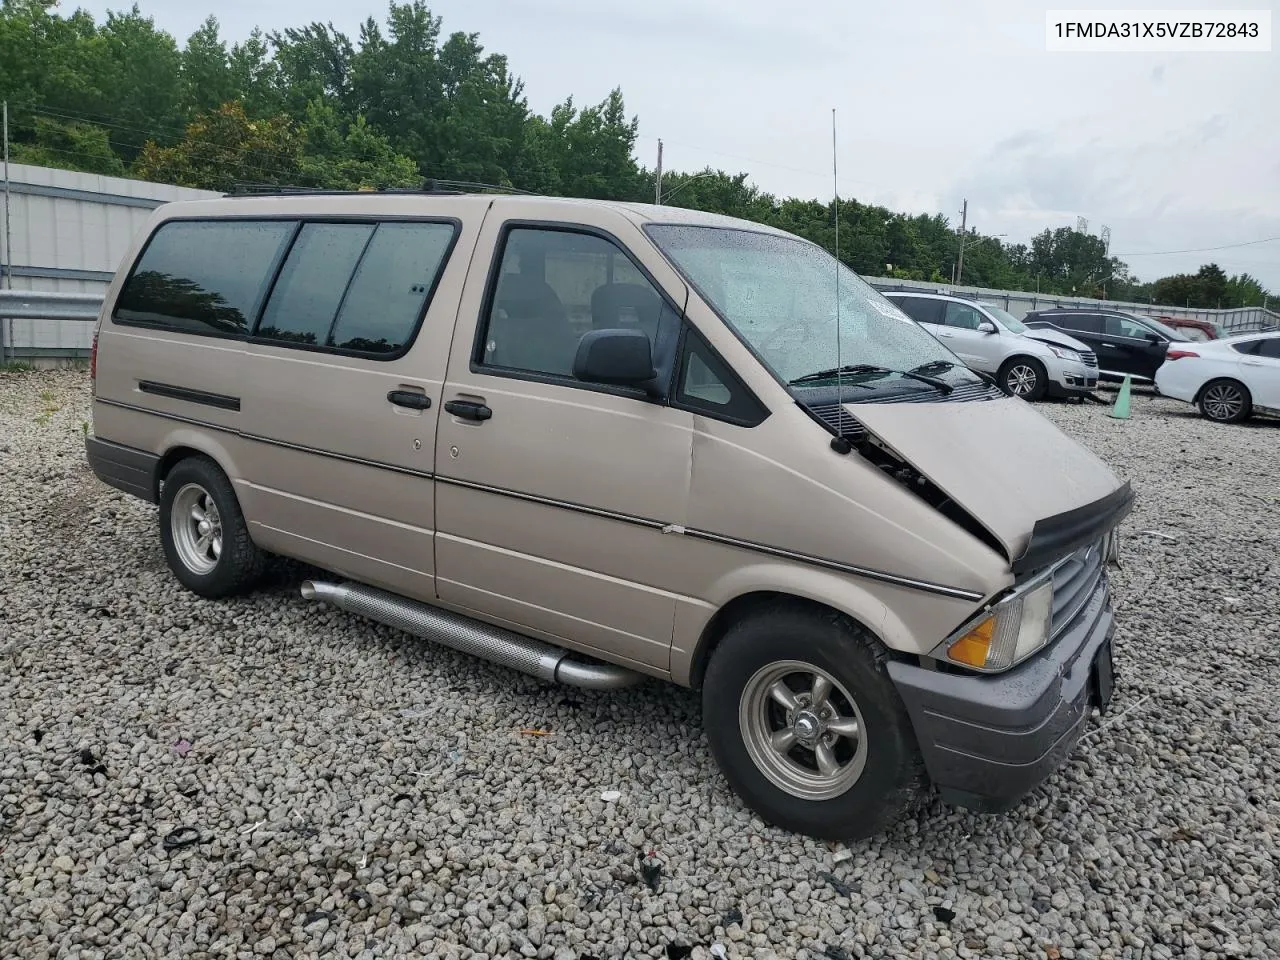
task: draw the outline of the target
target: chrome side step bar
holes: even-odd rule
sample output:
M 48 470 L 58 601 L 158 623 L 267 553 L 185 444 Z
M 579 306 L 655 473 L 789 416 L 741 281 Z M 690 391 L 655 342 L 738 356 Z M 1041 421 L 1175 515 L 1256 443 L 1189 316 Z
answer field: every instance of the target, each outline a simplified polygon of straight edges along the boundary
M 337 584 L 307 580 L 300 586 L 303 599 L 321 601 L 459 651 L 544 679 L 588 689 L 618 689 L 634 685 L 644 679 L 641 674 L 616 665 L 587 663 L 570 659 L 569 652 L 544 642 L 428 605 L 359 584 Z

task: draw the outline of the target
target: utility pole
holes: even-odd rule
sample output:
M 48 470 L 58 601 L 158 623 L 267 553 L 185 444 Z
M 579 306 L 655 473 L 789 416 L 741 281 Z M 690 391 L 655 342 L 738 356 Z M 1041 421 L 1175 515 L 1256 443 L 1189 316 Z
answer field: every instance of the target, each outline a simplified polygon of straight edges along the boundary
M 663 164 L 663 142 L 659 138 L 658 143 L 657 160 L 655 182 L 655 205 L 661 205 L 662 199 L 661 195 Z
M 3 103 L 3 149 L 4 203 L 4 231 L 5 239 L 4 248 L 5 254 L 3 262 L 4 284 L 6 289 L 11 288 L 12 253 L 11 248 L 10 213 L 9 137 L 8 128 L 8 103 L 6 99 Z
M 962 221 L 960 231 L 960 235 L 958 259 L 956 270 L 956 274 L 954 282 L 958 285 L 962 283 L 963 259 L 967 220 L 967 198 L 962 203 Z
M 9 161 L 8 104 L 6 99 L 3 103 L 3 162 L 4 196 L 4 255 L 0 263 L 0 271 L 3 275 L 4 289 L 11 289 L 12 259 L 10 221 L 10 186 Z M 8 362 L 8 344 L 12 337 L 12 321 L 0 319 L 0 324 L 7 325 L 7 331 L 0 328 L 0 363 Z

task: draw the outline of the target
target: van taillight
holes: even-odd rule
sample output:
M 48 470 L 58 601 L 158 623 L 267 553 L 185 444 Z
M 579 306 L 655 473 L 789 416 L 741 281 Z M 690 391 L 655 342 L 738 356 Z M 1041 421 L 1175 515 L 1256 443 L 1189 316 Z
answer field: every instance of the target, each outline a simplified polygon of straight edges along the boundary
M 1192 358 L 1199 357 L 1199 354 L 1193 351 L 1176 349 L 1167 351 L 1166 360 L 1175 360 L 1181 358 Z
M 98 331 L 95 330 L 92 341 L 89 373 L 90 371 L 91 386 L 96 386 L 96 363 L 98 347 Z

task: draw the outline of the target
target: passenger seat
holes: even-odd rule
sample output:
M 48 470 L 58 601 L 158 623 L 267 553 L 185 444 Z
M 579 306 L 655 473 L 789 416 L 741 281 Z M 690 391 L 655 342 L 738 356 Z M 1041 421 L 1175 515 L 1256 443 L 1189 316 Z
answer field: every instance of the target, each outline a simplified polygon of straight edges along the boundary
M 567 311 L 555 292 L 544 280 L 512 272 L 500 278 L 496 294 L 486 350 L 487 362 L 502 366 L 555 374 L 571 375 L 578 338 L 573 331 Z

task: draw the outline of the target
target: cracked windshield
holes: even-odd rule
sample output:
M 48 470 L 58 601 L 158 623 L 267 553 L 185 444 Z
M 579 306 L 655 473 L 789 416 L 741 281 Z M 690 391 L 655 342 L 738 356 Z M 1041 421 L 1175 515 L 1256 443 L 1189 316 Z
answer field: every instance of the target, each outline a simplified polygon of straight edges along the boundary
M 856 381 L 900 379 L 902 371 L 926 370 L 931 374 L 962 380 L 973 378 L 951 351 L 846 267 L 839 266 L 839 333 L 837 337 L 837 280 L 834 257 L 812 244 L 768 233 L 715 227 L 654 225 L 647 229 L 657 245 L 785 383 L 834 381 L 838 367 L 867 364 L 884 370 L 851 373 Z M 826 378 L 813 377 L 827 371 Z

